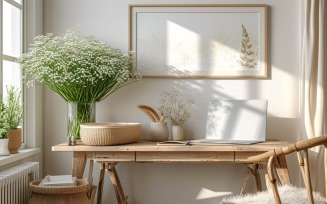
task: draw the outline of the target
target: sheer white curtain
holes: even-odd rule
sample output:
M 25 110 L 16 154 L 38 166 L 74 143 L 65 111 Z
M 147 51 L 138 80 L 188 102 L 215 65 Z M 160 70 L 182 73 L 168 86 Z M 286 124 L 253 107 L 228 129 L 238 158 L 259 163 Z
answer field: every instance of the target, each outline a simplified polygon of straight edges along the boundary
M 302 120 L 303 130 L 302 139 L 315 137 L 326 133 L 326 119 L 325 121 L 327 105 L 327 91 L 326 87 L 327 83 L 327 36 L 327 17 L 326 0 L 303 0 L 304 16 L 304 21 L 302 59 L 302 85 Z M 323 149 L 317 149 L 310 153 L 311 165 L 310 165 L 313 175 L 312 182 L 313 180 L 313 188 L 323 192 L 324 188 L 324 178 L 323 180 L 324 169 L 317 165 L 317 161 L 322 165 L 323 157 Z

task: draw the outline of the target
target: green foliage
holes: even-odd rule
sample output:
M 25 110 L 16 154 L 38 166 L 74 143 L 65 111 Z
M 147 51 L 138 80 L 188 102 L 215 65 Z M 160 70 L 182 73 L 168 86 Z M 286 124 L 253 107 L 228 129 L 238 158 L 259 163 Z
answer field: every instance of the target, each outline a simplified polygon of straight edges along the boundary
M 118 49 L 112 48 L 105 43 L 98 40 L 90 36 L 82 36 L 78 26 L 73 29 L 68 31 L 64 34 L 59 36 L 53 36 L 53 34 L 42 35 L 38 36 L 34 39 L 34 43 L 28 53 L 23 54 L 18 60 L 21 65 L 24 72 L 32 77 L 32 80 L 25 79 L 28 84 L 32 84 L 35 80 L 46 85 L 61 96 L 65 101 L 84 102 L 93 102 L 102 100 L 123 86 L 131 78 L 135 78 L 139 79 L 138 75 L 134 74 L 134 53 L 124 54 Z
M 6 87 L 7 92 L 7 96 L 4 100 L 0 100 L 0 138 L 7 138 L 7 134 L 10 128 L 11 129 L 16 129 L 20 124 L 23 118 L 23 106 L 21 103 L 21 93 L 17 88 L 13 86 L 8 86 L 10 87 Z
M 0 139 L 4 139 L 7 138 L 7 133 L 9 129 L 6 119 L 6 110 L 4 104 L 2 100 L 0 100 Z
M 242 53 L 240 57 L 240 60 L 238 61 L 242 67 L 249 68 L 255 68 L 257 64 L 257 62 L 256 58 L 257 54 L 255 50 L 254 49 L 254 45 L 251 41 L 250 37 L 244 25 L 242 25 L 242 38 L 240 48 L 240 52 Z
M 4 103 L 5 103 L 6 113 L 6 120 L 9 127 L 9 129 L 16 129 L 20 124 L 23 118 L 23 106 L 21 102 L 21 92 L 16 87 L 12 86 L 8 87 L 10 88 L 7 87 L 7 96 Z

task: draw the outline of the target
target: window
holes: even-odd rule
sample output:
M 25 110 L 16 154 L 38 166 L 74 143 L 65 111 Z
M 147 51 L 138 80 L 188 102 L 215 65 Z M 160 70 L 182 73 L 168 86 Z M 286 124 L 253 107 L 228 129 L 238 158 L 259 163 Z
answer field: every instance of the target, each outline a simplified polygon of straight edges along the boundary
M 19 64 L 15 62 L 18 57 L 22 54 L 23 50 L 23 0 L 1 0 L 0 5 L 0 20 L 1 18 L 0 27 L 0 97 L 6 97 L 6 86 L 13 85 L 23 92 L 22 79 L 22 72 Z
M 0 67 L 1 73 L 1 79 L 2 79 L 0 84 L 2 92 L 2 96 L 6 96 L 6 85 L 14 85 L 22 90 L 21 70 L 19 65 L 15 62 L 17 58 L 22 54 L 23 48 L 23 9 L 22 0 L 2 0 L 2 8 L 1 15 L 2 19 L 1 26 L 1 63 Z

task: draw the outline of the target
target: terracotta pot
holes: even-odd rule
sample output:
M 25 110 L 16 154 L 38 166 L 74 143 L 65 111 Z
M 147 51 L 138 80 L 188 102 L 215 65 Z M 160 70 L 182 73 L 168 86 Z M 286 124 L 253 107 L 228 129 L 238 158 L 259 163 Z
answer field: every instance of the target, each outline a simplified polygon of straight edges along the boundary
M 18 153 L 18 149 L 21 147 L 22 141 L 22 133 L 21 128 L 16 128 L 18 129 L 10 129 L 8 132 L 8 137 L 9 141 L 8 145 L 8 149 L 11 155 L 12 154 Z

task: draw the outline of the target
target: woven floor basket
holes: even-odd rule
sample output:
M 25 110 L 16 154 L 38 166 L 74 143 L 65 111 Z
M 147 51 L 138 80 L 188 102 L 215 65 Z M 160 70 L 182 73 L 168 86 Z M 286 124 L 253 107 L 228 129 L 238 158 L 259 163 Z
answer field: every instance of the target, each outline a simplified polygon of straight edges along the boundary
M 42 180 L 32 181 L 29 185 L 29 187 L 32 193 L 31 197 L 28 203 L 31 204 L 92 204 L 91 200 L 88 196 L 88 188 L 89 186 L 88 181 L 83 181 L 85 180 L 78 179 L 77 182 L 77 186 L 64 186 L 66 187 L 58 186 L 38 186 L 41 181 Z
M 81 125 L 80 134 L 81 140 L 84 144 L 94 146 L 102 146 L 115 145 L 131 143 L 136 142 L 140 139 L 141 133 L 141 125 L 138 123 L 87 123 Z

